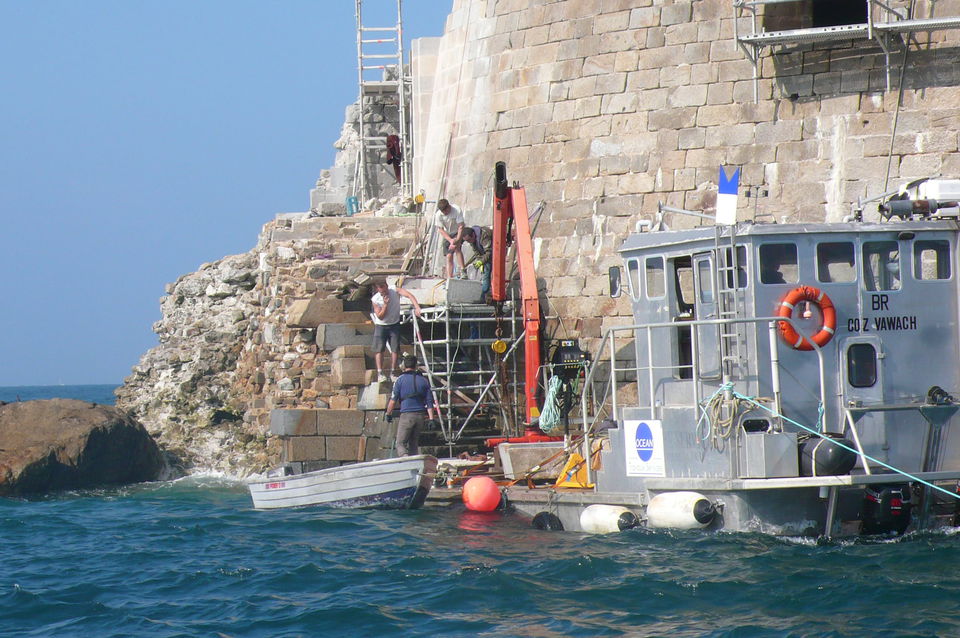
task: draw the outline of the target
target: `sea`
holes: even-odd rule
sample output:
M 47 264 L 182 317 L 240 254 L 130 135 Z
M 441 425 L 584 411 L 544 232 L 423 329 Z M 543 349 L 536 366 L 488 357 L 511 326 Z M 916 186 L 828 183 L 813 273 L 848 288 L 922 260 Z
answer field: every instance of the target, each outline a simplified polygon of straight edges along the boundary
M 34 499 L 0 499 L 0 636 L 115 637 L 512 636 L 538 638 L 569 636 L 762 637 L 960 636 L 960 530 L 951 528 L 893 539 L 825 542 L 814 539 L 726 533 L 628 531 L 604 536 L 537 530 L 515 513 L 471 513 L 458 506 L 407 511 L 305 509 L 286 511 L 254 511 L 243 482 L 227 476 L 197 475 L 178 480 L 56 494 Z M 65 397 L 111 404 L 113 386 L 0 387 L 0 401 Z

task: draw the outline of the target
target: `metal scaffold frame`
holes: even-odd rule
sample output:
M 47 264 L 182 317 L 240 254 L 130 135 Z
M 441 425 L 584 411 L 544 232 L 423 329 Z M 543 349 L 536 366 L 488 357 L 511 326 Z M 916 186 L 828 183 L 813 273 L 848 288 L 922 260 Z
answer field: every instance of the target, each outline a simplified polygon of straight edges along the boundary
M 363 199 L 381 194 L 371 187 L 379 181 L 369 171 L 384 168 L 388 146 L 386 136 L 372 136 L 368 131 L 378 113 L 378 108 L 388 104 L 396 104 L 398 111 L 397 133 L 400 147 L 400 195 L 408 197 L 412 196 L 412 169 L 409 119 L 407 105 L 410 95 L 412 82 L 404 61 L 402 17 L 402 0 L 396 0 L 396 25 L 388 27 L 368 27 L 363 24 L 362 0 L 355 0 L 357 28 L 357 42 L 359 99 L 358 103 L 360 112 L 358 157 L 354 184 L 355 192 Z M 371 72 L 380 74 L 377 79 L 369 78 Z
M 800 2 L 804 0 L 733 0 L 734 14 L 734 36 L 738 45 L 752 63 L 754 70 L 754 99 L 759 102 L 760 57 L 764 46 L 814 44 L 861 40 L 875 40 L 884 53 L 887 91 L 890 89 L 890 58 L 891 50 L 898 40 L 906 47 L 905 36 L 915 33 L 960 28 L 960 18 L 955 16 L 916 18 L 911 15 L 909 8 L 896 8 L 881 0 L 862 0 L 866 5 L 866 23 L 860 23 L 770 31 L 764 30 L 758 23 L 764 5 Z M 741 20 L 749 20 L 749 32 L 741 32 Z
M 454 444 L 461 442 L 466 428 L 481 415 L 495 413 L 503 433 L 513 436 L 520 432 L 522 420 L 519 397 L 523 397 L 519 358 L 522 354 L 524 334 L 513 302 L 504 303 L 504 315 L 498 319 L 494 307 L 483 304 L 456 304 L 422 307 L 420 321 L 414 321 L 414 345 L 433 388 L 443 437 L 452 454 Z M 504 341 L 508 349 L 498 356 L 490 347 L 498 339 Z

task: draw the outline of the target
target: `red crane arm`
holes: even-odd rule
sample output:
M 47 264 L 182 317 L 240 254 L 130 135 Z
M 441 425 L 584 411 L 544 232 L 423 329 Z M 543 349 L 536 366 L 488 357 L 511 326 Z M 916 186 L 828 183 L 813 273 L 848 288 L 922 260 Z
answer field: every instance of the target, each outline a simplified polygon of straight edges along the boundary
M 509 230 L 512 221 L 515 233 L 517 262 L 519 268 L 525 341 L 525 363 L 526 419 L 528 424 L 540 415 L 537 399 L 541 359 L 540 336 L 540 308 L 533 254 L 533 245 L 524 188 L 517 186 L 511 187 L 507 185 L 505 164 L 498 161 L 495 171 L 495 188 L 493 226 L 493 245 L 491 283 L 491 294 L 496 303 L 506 300 L 506 255 L 510 237 Z

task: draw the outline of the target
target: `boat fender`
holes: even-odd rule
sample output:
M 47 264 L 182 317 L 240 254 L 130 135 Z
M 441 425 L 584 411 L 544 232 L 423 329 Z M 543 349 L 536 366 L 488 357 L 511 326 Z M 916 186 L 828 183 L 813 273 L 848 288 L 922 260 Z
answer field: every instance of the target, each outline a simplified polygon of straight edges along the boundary
M 580 527 L 586 533 L 603 534 L 621 531 L 639 526 L 639 518 L 626 507 L 602 504 L 593 504 L 584 509 L 580 515 Z
M 817 436 L 810 436 L 799 444 L 801 476 L 832 476 L 849 474 L 859 458 L 853 451 L 854 443 L 847 439 L 842 434 L 825 432 Z M 834 445 L 831 441 L 835 441 L 842 445 Z
M 501 503 L 501 495 L 499 487 L 489 476 L 477 476 L 469 479 L 464 483 L 462 490 L 462 500 L 468 510 L 480 512 L 491 512 L 497 509 Z
M 648 527 L 653 528 L 692 529 L 701 529 L 710 525 L 716 517 L 717 511 L 716 505 L 700 493 L 687 491 L 661 493 L 653 497 L 647 506 L 646 514 Z
M 544 511 L 535 515 L 532 521 L 532 526 L 537 529 L 548 531 L 563 531 L 564 528 L 559 518 L 555 514 Z

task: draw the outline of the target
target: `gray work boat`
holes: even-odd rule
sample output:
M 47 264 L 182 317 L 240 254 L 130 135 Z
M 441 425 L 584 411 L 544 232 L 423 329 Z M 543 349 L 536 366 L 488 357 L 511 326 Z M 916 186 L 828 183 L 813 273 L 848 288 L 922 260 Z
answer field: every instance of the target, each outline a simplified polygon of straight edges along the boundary
M 249 481 L 248 485 L 255 509 L 274 509 L 321 505 L 330 507 L 359 508 L 412 509 L 422 506 L 433 483 L 437 466 L 437 459 L 429 455 L 415 455 L 360 463 L 296 474 L 287 466 L 271 471 L 265 478 Z
M 909 193 L 879 198 L 877 221 L 864 221 L 862 208 L 841 222 L 800 224 L 740 223 L 671 231 L 662 228 L 663 213 L 691 213 L 663 207 L 656 223 L 629 236 L 620 250 L 625 264 L 624 288 L 631 300 L 634 324 L 607 330 L 583 381 L 582 421 L 589 431 L 583 442 L 568 441 L 589 463 L 583 487 L 530 488 L 518 484 L 503 490 L 509 503 L 541 527 L 603 532 L 641 524 L 652 527 L 818 535 L 896 534 L 941 524 L 958 524 L 957 486 L 960 479 L 960 402 L 960 334 L 958 258 L 960 180 L 930 180 Z

